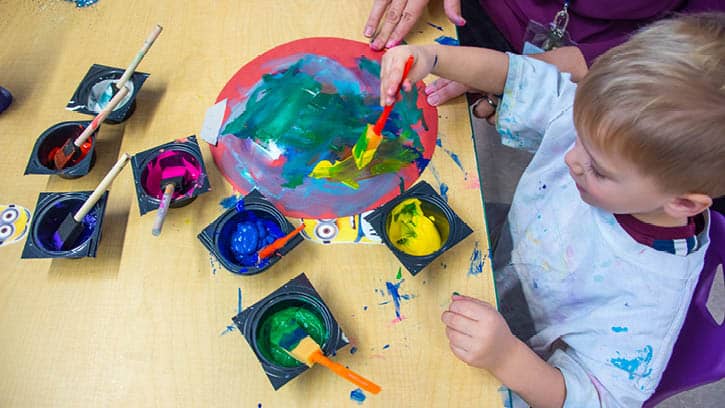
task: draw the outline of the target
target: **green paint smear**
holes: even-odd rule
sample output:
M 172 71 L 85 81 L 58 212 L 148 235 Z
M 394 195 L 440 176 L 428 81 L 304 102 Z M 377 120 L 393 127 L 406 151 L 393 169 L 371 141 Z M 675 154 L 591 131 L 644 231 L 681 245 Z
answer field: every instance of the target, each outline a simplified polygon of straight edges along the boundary
M 290 333 L 299 326 L 303 328 L 318 344 L 322 345 L 328 340 L 328 335 L 326 327 L 322 319 L 318 314 L 303 307 L 290 307 L 281 310 L 270 315 L 264 319 L 257 334 L 257 344 L 260 351 L 267 359 L 276 364 L 285 367 L 295 367 L 302 364 L 288 354 L 279 344 L 282 337 Z
M 332 85 L 329 73 L 321 72 L 311 75 L 303 70 L 304 66 L 322 58 L 315 55 L 306 55 L 284 71 L 264 75 L 247 100 L 244 112 L 226 125 L 223 130 L 223 134 L 232 134 L 243 139 L 250 139 L 265 147 L 272 142 L 285 150 L 286 161 L 282 170 L 285 181 L 282 186 L 288 188 L 294 188 L 302 184 L 307 176 L 335 181 L 357 190 L 360 180 L 386 173 L 395 173 L 422 157 L 423 147 L 418 134 L 410 127 L 420 122 L 426 130 L 422 109 L 417 107 L 418 91 L 415 86 L 411 92 L 402 92 L 402 99 L 396 105 L 389 121 L 394 132 L 382 131 L 383 139 L 370 165 L 358 170 L 353 162 L 345 162 L 351 155 L 352 148 L 366 129 L 367 125 L 375 122 L 381 110 L 376 104 L 365 104 L 370 97 L 348 90 L 355 87 L 345 87 L 345 93 L 336 93 L 336 87 Z M 358 60 L 358 68 L 379 77 L 380 67 L 378 62 L 363 57 Z M 315 168 L 322 160 L 330 163 Z

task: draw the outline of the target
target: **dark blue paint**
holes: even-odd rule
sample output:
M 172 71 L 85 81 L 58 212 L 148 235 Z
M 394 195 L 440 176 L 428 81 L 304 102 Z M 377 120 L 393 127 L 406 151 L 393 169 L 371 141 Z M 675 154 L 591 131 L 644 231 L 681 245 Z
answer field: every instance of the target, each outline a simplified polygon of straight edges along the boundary
M 436 42 L 443 45 L 458 46 L 460 42 L 456 39 L 451 37 L 445 36 L 440 36 L 435 39 Z

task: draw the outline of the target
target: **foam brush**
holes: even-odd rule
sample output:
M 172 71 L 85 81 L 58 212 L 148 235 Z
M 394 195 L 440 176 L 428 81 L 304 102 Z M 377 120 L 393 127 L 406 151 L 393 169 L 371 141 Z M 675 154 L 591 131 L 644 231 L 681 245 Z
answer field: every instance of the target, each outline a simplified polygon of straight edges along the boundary
M 360 136 L 353 147 L 352 154 L 356 165 L 358 169 L 364 168 L 373 158 L 382 140 L 382 131 L 395 103 L 395 102 L 385 106 L 381 114 L 374 125 L 368 124 L 365 130 Z M 396 91 L 396 97 L 414 62 L 414 58 L 411 54 L 405 64 L 401 80 Z
M 311 367 L 317 363 L 329 369 L 339 376 L 355 384 L 364 390 L 376 394 L 381 391 L 381 387 L 338 363 L 334 362 L 324 355 L 319 345 L 309 336 L 307 332 L 294 321 L 289 321 L 290 330 L 282 335 L 279 344 L 288 354 L 297 360 Z
M 258 257 L 260 261 L 269 257 L 276 253 L 280 249 L 291 239 L 298 234 L 305 228 L 305 224 L 303 223 L 288 234 L 282 237 L 277 239 L 268 245 L 262 248 L 258 253 Z
M 63 146 L 56 151 L 53 157 L 53 161 L 56 169 L 61 170 L 66 167 L 69 162 L 80 155 L 81 151 L 81 145 L 92 135 L 111 112 L 129 92 L 128 88 L 124 86 L 96 116 L 92 121 L 82 132 L 76 139 L 68 139 Z
M 82 221 L 102 196 L 106 190 L 127 163 L 130 157 L 126 152 L 119 159 L 94 190 L 78 211 L 74 214 L 69 213 L 60 225 L 58 229 L 53 235 L 53 242 L 56 248 L 63 250 L 67 250 L 73 247 L 83 230 Z

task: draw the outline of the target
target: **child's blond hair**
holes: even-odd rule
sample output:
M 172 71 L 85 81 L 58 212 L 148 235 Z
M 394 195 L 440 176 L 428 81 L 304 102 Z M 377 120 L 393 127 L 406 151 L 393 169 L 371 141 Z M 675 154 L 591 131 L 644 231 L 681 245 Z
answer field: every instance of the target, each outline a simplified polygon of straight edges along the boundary
M 673 193 L 701 193 L 716 197 L 725 194 L 725 13 L 702 13 L 656 22 L 636 34 L 627 42 L 610 50 L 598 58 L 578 87 L 574 105 L 574 120 L 579 135 L 604 151 L 619 155 L 632 162 L 642 174 L 653 177 L 665 191 Z

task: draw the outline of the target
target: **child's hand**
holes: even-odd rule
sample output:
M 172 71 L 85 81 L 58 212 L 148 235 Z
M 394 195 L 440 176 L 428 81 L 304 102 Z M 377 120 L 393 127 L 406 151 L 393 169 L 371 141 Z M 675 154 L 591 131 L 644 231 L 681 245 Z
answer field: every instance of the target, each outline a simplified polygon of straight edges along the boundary
M 412 88 L 412 85 L 430 73 L 433 68 L 435 55 L 429 48 L 421 46 L 410 46 L 406 45 L 392 48 L 387 51 L 383 56 L 381 64 L 380 104 L 383 106 L 392 104 L 395 100 L 396 94 L 401 81 L 405 64 L 411 54 L 414 58 L 414 63 L 406 79 L 402 84 L 402 89 L 409 92 Z
M 471 297 L 454 295 L 448 311 L 443 312 L 441 319 L 446 326 L 446 333 L 450 343 L 450 347 L 454 354 L 463 361 L 472 366 L 492 371 L 509 355 L 516 344 L 516 340 L 502 316 L 488 303 Z

